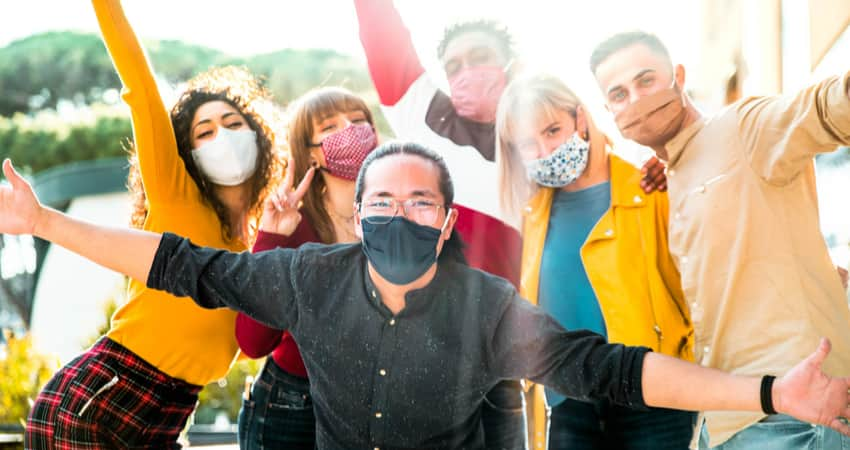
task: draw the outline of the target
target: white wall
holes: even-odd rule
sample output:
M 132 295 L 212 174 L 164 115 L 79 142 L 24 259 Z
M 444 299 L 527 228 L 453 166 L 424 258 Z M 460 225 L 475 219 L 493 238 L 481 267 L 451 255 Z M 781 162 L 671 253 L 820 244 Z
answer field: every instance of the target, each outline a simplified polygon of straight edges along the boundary
M 37 350 L 58 356 L 63 365 L 83 350 L 83 344 L 93 336 L 104 321 L 103 304 L 117 292 L 122 292 L 122 276 L 99 266 L 58 246 L 51 245 L 45 260 L 35 294 L 31 326 L 31 330 Z M 75 217 L 106 225 L 126 226 L 129 222 L 130 208 L 129 195 L 124 192 L 76 198 L 66 212 Z

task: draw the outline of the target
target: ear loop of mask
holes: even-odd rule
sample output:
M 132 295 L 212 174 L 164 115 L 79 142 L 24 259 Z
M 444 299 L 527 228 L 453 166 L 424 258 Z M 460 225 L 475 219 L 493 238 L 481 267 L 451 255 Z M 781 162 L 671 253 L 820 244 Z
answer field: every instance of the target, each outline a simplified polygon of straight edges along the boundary
M 453 209 L 451 207 L 447 209 L 446 218 L 440 230 L 441 235 L 443 234 L 449 222 Z

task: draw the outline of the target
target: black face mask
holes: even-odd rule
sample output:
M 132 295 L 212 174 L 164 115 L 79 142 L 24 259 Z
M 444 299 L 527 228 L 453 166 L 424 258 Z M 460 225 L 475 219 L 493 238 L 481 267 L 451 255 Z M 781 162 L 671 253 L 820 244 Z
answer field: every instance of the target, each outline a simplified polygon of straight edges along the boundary
M 401 285 L 410 283 L 422 276 L 437 260 L 437 247 L 442 231 L 435 228 L 418 224 L 403 217 L 395 216 L 387 224 L 373 224 L 362 219 L 362 248 L 372 266 L 384 278 L 394 284 Z M 447 216 L 443 227 L 449 221 Z

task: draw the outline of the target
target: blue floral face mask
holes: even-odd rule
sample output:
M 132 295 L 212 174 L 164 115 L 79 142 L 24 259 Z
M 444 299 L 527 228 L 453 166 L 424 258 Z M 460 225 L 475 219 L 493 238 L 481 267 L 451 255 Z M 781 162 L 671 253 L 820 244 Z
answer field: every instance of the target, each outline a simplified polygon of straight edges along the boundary
M 585 170 L 589 159 L 589 143 L 579 137 L 576 131 L 569 140 L 555 149 L 549 156 L 524 162 L 529 179 L 542 186 L 554 188 L 561 188 L 575 182 Z

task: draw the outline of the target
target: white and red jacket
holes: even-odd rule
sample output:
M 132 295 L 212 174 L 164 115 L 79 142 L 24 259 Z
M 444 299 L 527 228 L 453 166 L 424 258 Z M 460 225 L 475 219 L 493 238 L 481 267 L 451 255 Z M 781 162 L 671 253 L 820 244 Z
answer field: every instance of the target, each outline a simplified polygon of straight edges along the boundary
M 518 287 L 521 245 L 519 231 L 509 225 L 499 206 L 495 162 L 495 126 L 472 121 L 458 115 L 447 94 L 440 90 L 424 70 L 416 53 L 409 34 L 391 0 L 355 0 L 360 29 L 360 38 L 367 58 L 370 74 L 380 99 L 383 112 L 394 132 L 401 139 L 417 142 L 439 153 L 445 161 L 452 177 L 455 191 L 454 207 L 460 212 L 456 227 L 467 246 L 465 254 L 470 265 L 507 279 Z

